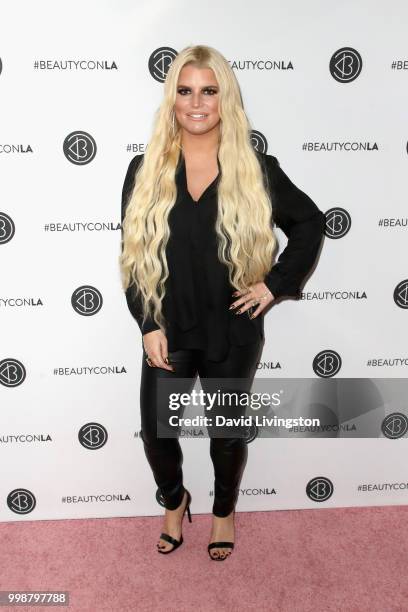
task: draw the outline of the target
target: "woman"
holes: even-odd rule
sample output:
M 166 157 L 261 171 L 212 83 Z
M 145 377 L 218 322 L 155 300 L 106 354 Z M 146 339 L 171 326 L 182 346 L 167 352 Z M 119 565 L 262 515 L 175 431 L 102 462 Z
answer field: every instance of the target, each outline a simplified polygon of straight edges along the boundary
M 164 500 L 165 510 L 164 528 L 157 546 L 160 553 L 170 553 L 182 544 L 182 519 L 187 508 L 189 520 L 191 496 L 183 484 L 181 448 L 177 437 L 160 437 L 156 429 L 161 407 L 156 382 L 165 379 L 180 380 L 180 391 L 189 391 L 197 374 L 204 390 L 210 377 L 223 380 L 227 389 L 231 378 L 242 380 L 241 390 L 249 392 L 264 340 L 263 317 L 265 309 L 279 296 L 298 296 L 301 284 L 315 261 L 325 227 L 325 217 L 312 200 L 292 183 L 280 167 L 276 157 L 256 152 L 250 142 L 250 126 L 244 110 L 237 80 L 226 59 L 213 48 L 199 45 L 186 48 L 173 61 L 164 84 L 164 99 L 159 109 L 146 153 L 133 158 L 129 165 L 122 192 L 122 251 L 120 262 L 127 303 L 142 332 L 143 356 L 140 397 L 142 438 L 146 456 Z M 208 552 L 211 559 L 222 560 L 231 554 L 234 544 L 234 512 L 247 455 L 246 439 L 238 435 L 210 438 L 210 453 L 214 468 L 214 500 Z M 288 243 L 277 262 L 272 266 L 276 240 L 272 227 L 274 222 L 287 235 Z

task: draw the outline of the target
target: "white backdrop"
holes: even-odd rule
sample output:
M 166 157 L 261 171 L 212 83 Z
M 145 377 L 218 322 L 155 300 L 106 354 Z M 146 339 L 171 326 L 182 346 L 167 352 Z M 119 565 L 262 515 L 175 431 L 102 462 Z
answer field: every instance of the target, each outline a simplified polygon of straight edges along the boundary
M 407 369 L 407 248 L 406 185 L 407 145 L 406 98 L 407 88 L 406 3 L 311 1 L 206 2 L 205 6 L 185 1 L 73 1 L 3 3 L 1 24 L 0 237 L 1 276 L 0 295 L 1 334 L 0 339 L 0 521 L 162 514 L 162 504 L 140 440 L 139 391 L 142 352 L 140 331 L 128 310 L 120 284 L 118 261 L 120 242 L 120 195 L 130 157 L 146 149 L 154 113 L 161 101 L 165 74 L 173 55 L 189 44 L 209 44 L 223 53 L 236 72 L 254 134 L 254 146 L 277 157 L 285 173 L 326 212 L 327 234 L 316 270 L 305 285 L 302 301 L 285 300 L 271 308 L 265 319 L 266 340 L 257 376 L 315 378 L 323 373 L 312 366 L 316 355 L 323 353 L 319 363 L 326 364 L 325 351 L 336 351 L 339 357 L 337 378 L 405 378 Z M 397 504 L 407 501 L 405 436 L 385 437 L 379 427 L 377 439 L 319 439 L 256 439 L 249 441 L 249 456 L 236 511 Z M 185 485 L 193 492 L 193 512 L 211 512 L 213 479 L 208 440 L 184 439 L 183 445 Z M 281 249 L 286 237 L 277 229 Z

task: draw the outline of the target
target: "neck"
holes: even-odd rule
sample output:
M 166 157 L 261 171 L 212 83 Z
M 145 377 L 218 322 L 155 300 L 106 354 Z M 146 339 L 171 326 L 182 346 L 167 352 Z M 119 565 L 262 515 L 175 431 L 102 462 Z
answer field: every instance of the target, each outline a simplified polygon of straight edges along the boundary
M 183 154 L 185 158 L 206 158 L 217 155 L 219 147 L 219 133 L 218 129 L 214 129 L 203 135 L 195 135 L 183 130 L 182 134 L 181 143 Z

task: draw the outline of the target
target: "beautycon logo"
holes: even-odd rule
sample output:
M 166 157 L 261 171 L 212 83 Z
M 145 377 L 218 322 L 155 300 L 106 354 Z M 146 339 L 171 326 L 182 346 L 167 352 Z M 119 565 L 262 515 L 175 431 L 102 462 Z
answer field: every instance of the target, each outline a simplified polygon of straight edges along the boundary
M 11 358 L 6 358 L 0 361 L 0 383 L 4 386 L 9 387 L 16 387 L 22 384 L 26 377 L 26 371 L 24 366 L 19 360 Z
M 334 79 L 341 83 L 347 83 L 353 81 L 360 75 L 362 68 L 362 57 L 356 49 L 349 47 L 343 47 L 334 52 L 330 60 L 329 69 L 331 74 Z
M 22 297 L 8 297 L 0 298 L 0 307 L 3 308 L 7 307 L 11 308 L 16 307 L 31 307 L 44 306 L 44 303 L 42 299 L 38 297 L 35 298 L 31 297 Z
M 383 421 L 381 425 L 381 430 L 384 436 L 390 439 L 398 439 L 402 437 L 407 433 L 408 427 L 408 421 L 407 416 L 402 413 L 393 413 L 386 416 Z
M 165 81 L 167 74 L 173 61 L 177 55 L 177 51 L 172 48 L 168 47 L 160 47 L 152 52 L 149 58 L 148 63 L 148 68 L 151 75 L 155 80 L 161 83 Z
M 404 309 L 408 309 L 408 278 L 402 281 L 395 287 L 393 295 L 394 300 L 397 306 Z
M 78 439 L 81 445 L 85 448 L 91 450 L 98 450 L 103 447 L 106 443 L 108 438 L 108 433 L 105 427 L 99 423 L 94 422 L 90 422 L 82 426 L 78 433 Z
M 0 440 L 3 447 L 9 444 L 14 444 L 44 443 L 48 443 L 53 441 L 51 434 L 39 433 L 21 433 L 13 434 L 4 434 L 0 435 Z
M 15 513 L 21 515 L 27 514 L 33 511 L 36 505 L 36 499 L 33 493 L 29 490 L 22 488 L 18 488 L 20 489 L 15 489 L 8 494 L 7 499 L 7 507 Z
M 0 143 L 0 153 L 13 154 L 20 153 L 24 154 L 27 153 L 33 153 L 34 151 L 30 144 L 22 144 L 4 143 Z
M 101 308 L 103 304 L 103 300 L 102 295 L 99 290 L 92 286 L 84 285 L 76 289 L 71 296 L 71 304 L 75 312 L 83 316 L 90 316 L 96 314 Z
M 328 238 L 337 239 L 344 237 L 349 231 L 351 226 L 351 217 L 349 213 L 344 208 L 336 207 L 332 207 L 325 213 L 326 221 L 325 234 Z
M 95 157 L 97 149 L 96 143 L 93 137 L 87 132 L 78 130 L 70 133 L 65 139 L 63 145 L 63 151 L 66 158 L 72 163 L 76 165 L 84 165 L 90 163 Z
M 4 212 L 0 212 L 0 244 L 4 244 L 10 241 L 14 237 L 15 231 L 15 225 L 11 217 Z
M 362 300 L 367 300 L 368 298 L 366 290 L 362 290 L 354 289 L 350 290 L 348 289 L 326 290 L 320 289 L 322 290 L 310 291 L 302 291 L 301 296 L 303 300 L 310 301 L 338 301 L 345 300 L 349 301 L 353 300 L 357 301 Z
M 340 355 L 336 351 L 332 350 L 323 350 L 316 355 L 313 361 L 313 370 L 319 377 L 326 378 L 332 377 L 336 375 L 339 371 L 341 367 L 342 363 Z
M 324 502 L 332 496 L 334 489 L 333 483 L 329 479 L 325 477 L 315 477 L 308 482 L 306 486 L 306 493 L 309 498 L 313 501 L 318 502 Z
M 268 145 L 266 137 L 260 132 L 256 130 L 251 130 L 250 135 L 250 140 L 253 147 L 256 151 L 266 154 L 268 149 Z

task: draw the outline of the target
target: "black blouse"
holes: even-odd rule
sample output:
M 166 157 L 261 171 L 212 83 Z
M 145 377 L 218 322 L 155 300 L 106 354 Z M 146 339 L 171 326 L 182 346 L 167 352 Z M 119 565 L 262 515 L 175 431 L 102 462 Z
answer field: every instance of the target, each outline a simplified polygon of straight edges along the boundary
M 166 249 L 169 276 L 166 282 L 166 293 L 162 303 L 163 314 L 166 319 L 166 334 L 169 352 L 182 348 L 202 348 L 206 350 L 207 358 L 216 361 L 224 359 L 230 344 L 243 345 L 252 342 L 258 337 L 264 339 L 263 312 L 253 319 L 249 318 L 250 310 L 237 315 L 228 308 L 237 298 L 231 297 L 234 289 L 229 283 L 227 267 L 218 260 L 215 226 L 217 211 L 217 186 L 222 172 L 218 162 L 219 174 L 195 203 L 188 191 L 184 156 L 181 152 L 176 172 L 177 199 L 169 214 L 170 237 Z M 325 216 L 307 194 L 294 185 L 281 168 L 276 157 L 256 152 L 262 168 L 266 188 L 270 190 L 274 211 L 274 222 L 288 237 L 288 243 L 263 281 L 276 298 L 283 296 L 299 297 L 300 285 L 315 262 L 326 224 Z M 160 328 L 150 316 L 142 326 L 143 312 L 140 296 L 136 295 L 135 287 L 131 285 L 125 293 L 129 309 L 144 334 Z M 143 158 L 142 154 L 134 157 L 129 164 L 122 191 L 121 221 L 123 222 L 129 197 L 133 189 L 136 169 Z

